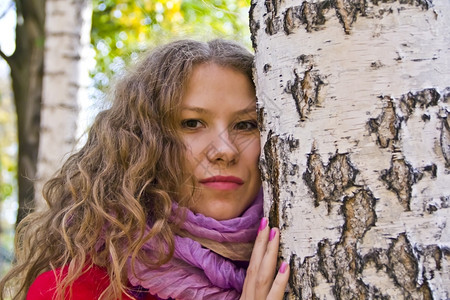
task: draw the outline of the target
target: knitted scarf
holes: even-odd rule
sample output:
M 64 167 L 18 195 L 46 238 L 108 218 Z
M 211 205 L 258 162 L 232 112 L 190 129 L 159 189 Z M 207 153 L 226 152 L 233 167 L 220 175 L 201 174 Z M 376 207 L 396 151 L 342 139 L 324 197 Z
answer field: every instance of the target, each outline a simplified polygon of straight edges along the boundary
M 256 237 L 260 219 L 263 213 L 262 192 L 261 190 L 251 205 L 240 217 L 221 221 L 187 210 L 184 221 L 181 226 L 180 232 L 175 235 L 175 251 L 171 260 L 157 269 L 153 269 L 137 261 L 134 266 L 136 277 L 129 267 L 128 279 L 133 286 L 148 289 L 150 293 L 162 299 L 239 299 L 247 270 L 237 265 L 230 260 L 249 260 L 254 241 Z M 150 255 L 155 247 L 155 240 L 149 240 L 142 249 Z M 181 209 L 174 203 L 173 208 L 174 216 Z

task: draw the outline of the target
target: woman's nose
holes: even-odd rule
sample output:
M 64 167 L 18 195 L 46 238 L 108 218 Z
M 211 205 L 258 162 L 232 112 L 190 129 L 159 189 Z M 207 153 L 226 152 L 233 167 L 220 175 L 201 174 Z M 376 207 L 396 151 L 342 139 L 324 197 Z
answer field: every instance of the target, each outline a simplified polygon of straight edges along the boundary
M 206 156 L 211 163 L 220 164 L 227 166 L 237 163 L 239 156 L 239 151 L 232 136 L 229 133 L 227 129 L 216 136 L 209 145 L 206 151 Z

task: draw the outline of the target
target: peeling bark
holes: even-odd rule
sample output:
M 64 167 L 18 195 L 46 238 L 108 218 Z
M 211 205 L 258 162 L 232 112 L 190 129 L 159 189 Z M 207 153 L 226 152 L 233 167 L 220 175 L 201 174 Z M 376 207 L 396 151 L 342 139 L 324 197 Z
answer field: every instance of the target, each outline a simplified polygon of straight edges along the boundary
M 423 109 L 432 106 L 436 106 L 440 98 L 440 94 L 433 88 L 425 89 L 416 93 L 410 93 L 403 95 L 400 99 L 400 108 L 403 113 L 405 121 L 407 121 L 409 117 L 414 111 L 417 108 Z
M 279 15 L 278 14 L 280 5 L 282 0 L 265 0 L 265 5 L 267 12 L 268 17 L 267 18 L 265 23 L 266 25 L 266 32 L 271 35 L 272 35 L 278 32 L 281 28 L 281 19 Z
M 297 59 L 304 65 L 307 64 L 305 72 L 301 75 L 298 74 L 298 70 L 294 69 L 295 78 L 292 84 L 289 80 L 286 88 L 286 92 L 292 94 L 296 109 L 299 116 L 300 121 L 305 121 L 312 107 L 319 105 L 319 96 L 320 88 L 324 83 L 321 77 L 318 73 L 318 71 L 314 69 L 313 63 L 307 59 L 302 56 Z
M 389 266 L 389 272 L 397 285 L 403 290 L 405 298 L 422 299 L 432 299 L 430 290 L 425 281 L 422 285 L 418 284 L 416 279 L 418 276 L 418 263 L 413 253 L 412 248 L 405 234 L 401 234 L 391 245 L 390 249 L 388 250 Z
M 303 24 L 308 32 L 321 29 L 321 25 L 324 25 L 326 20 L 325 16 L 329 9 L 331 9 L 334 1 L 328 0 L 325 1 L 313 2 L 305 2 L 300 6 L 291 7 L 287 8 L 284 14 L 284 30 L 286 34 L 290 34 L 295 32 L 295 29 L 299 28 Z
M 376 219 L 376 215 L 374 210 L 375 200 L 369 191 L 359 190 L 356 194 L 345 199 L 343 207 L 346 222 L 344 226 L 344 230 L 341 242 L 336 247 L 334 252 L 336 275 L 336 283 L 334 291 L 334 295 L 339 299 L 350 299 L 354 297 L 361 299 L 366 299 L 368 295 L 368 288 L 361 279 L 359 274 L 361 258 L 357 252 L 357 243 L 362 239 L 364 235 L 371 227 L 375 225 Z
M 341 23 L 346 34 L 349 34 L 351 29 L 352 24 L 356 19 L 358 14 L 365 15 L 365 0 L 335 0 L 335 4 L 336 14 L 340 22 Z
M 375 133 L 377 136 L 377 144 L 382 148 L 393 147 L 393 141 L 398 140 L 398 131 L 400 126 L 397 119 L 393 102 L 393 99 L 385 96 L 383 99 L 387 102 L 387 106 L 383 110 L 381 114 L 378 118 L 370 119 L 368 123 L 371 132 Z
M 272 201 L 271 202 L 269 215 L 270 227 L 279 227 L 279 202 L 280 198 L 279 193 L 279 173 L 280 163 L 278 159 L 278 155 L 276 147 L 277 143 L 277 136 L 272 136 L 270 132 L 268 139 L 264 147 L 264 159 L 261 163 L 263 170 L 263 180 L 268 181 L 272 187 L 271 196 Z
M 307 169 L 303 176 L 303 178 L 308 186 L 315 195 L 315 205 L 318 206 L 320 201 L 324 201 L 328 203 L 328 207 L 330 210 L 330 201 L 340 201 L 345 189 L 349 188 L 355 185 L 355 178 L 358 171 L 352 166 L 348 158 L 345 154 L 337 154 L 331 158 L 326 166 L 324 166 L 319 155 L 313 151 L 309 156 L 307 165 Z
M 396 194 L 400 203 L 406 211 L 410 211 L 410 202 L 411 196 L 412 186 L 416 181 L 417 175 L 414 171 L 412 167 L 403 159 L 393 159 L 391 163 L 391 168 L 384 171 L 381 178 L 387 183 L 389 189 L 393 190 Z

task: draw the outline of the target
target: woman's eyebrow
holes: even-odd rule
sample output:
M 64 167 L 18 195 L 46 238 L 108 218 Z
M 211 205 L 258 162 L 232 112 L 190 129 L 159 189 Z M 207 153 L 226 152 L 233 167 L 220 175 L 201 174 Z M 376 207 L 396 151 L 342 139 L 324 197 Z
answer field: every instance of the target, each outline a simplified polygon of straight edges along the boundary
M 206 109 L 200 107 L 184 106 L 181 109 L 182 111 L 185 110 L 193 111 L 199 113 L 209 113 L 210 111 Z
M 247 108 L 240 110 L 235 113 L 238 115 L 244 114 L 248 114 L 255 113 L 256 115 L 256 107 L 247 107 Z
M 189 106 L 184 106 L 180 109 L 183 111 L 186 110 L 204 114 L 210 114 L 213 113 L 209 110 L 201 107 Z M 239 115 L 252 113 L 256 113 L 256 107 L 248 107 L 241 110 L 234 112 L 234 114 Z

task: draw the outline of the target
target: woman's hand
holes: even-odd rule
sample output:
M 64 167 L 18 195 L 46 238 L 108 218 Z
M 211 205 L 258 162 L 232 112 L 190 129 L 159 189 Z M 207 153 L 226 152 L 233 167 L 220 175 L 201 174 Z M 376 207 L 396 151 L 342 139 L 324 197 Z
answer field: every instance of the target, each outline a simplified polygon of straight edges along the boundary
M 251 257 L 242 293 L 240 300 L 254 300 L 267 299 L 274 300 L 283 299 L 285 290 L 289 276 L 289 267 L 287 263 L 283 262 L 280 267 L 278 273 L 274 279 L 276 268 L 279 243 L 279 231 L 276 227 L 271 229 L 267 226 L 268 222 L 267 218 L 262 218 Z

